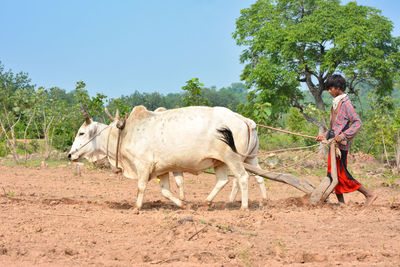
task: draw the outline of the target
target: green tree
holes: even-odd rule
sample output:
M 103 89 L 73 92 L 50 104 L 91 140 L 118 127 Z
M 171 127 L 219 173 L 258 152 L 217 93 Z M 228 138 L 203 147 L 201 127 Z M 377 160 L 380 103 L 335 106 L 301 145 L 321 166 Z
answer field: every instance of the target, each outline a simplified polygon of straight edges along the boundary
M 308 122 L 306 120 L 302 114 L 301 114 L 297 108 L 291 108 L 288 115 L 286 120 L 287 122 L 288 129 L 294 132 L 300 133 L 313 136 L 316 136 L 317 134 L 316 128 Z M 292 140 L 297 143 L 303 141 L 305 145 L 314 145 L 315 141 L 311 139 L 299 137 L 294 135 L 291 135 Z
M 237 44 L 244 47 L 240 60 L 246 65 L 241 76 L 250 90 L 249 97 L 249 105 L 259 102 L 267 102 L 272 104 L 272 119 L 279 117 L 279 113 L 288 111 L 290 107 L 297 107 L 307 120 L 318 126 L 321 133 L 326 130 L 326 120 L 319 120 L 309 115 L 305 110 L 301 85 L 307 87 L 313 97 L 317 109 L 324 111 L 326 106 L 322 98 L 322 94 L 326 89 L 323 84 L 329 76 L 336 72 L 344 74 L 347 80 L 349 92 L 354 93 L 357 89 L 357 85 L 362 82 L 371 84 L 376 90 L 377 94 L 382 96 L 391 92 L 394 79 L 400 68 L 400 55 L 399 51 L 400 39 L 392 37 L 393 24 L 375 8 L 364 6 L 359 6 L 354 1 L 342 6 L 338 0 L 259 0 L 248 8 L 242 10 L 240 16 L 236 22 L 236 31 L 232 34 Z
M 37 126 L 40 130 L 40 135 L 44 138 L 45 152 L 45 158 L 47 159 L 50 155 L 53 145 L 54 137 L 59 126 L 69 117 L 74 115 L 74 113 L 68 105 L 66 100 L 59 97 L 61 89 L 54 87 L 47 90 L 43 87 L 39 87 L 36 93 L 37 100 L 36 102 L 36 106 L 38 110 L 36 118 Z
M 132 109 L 128 103 L 127 99 L 124 97 L 120 97 L 122 98 L 115 98 L 111 99 L 109 103 L 108 108 L 112 115 L 115 116 L 116 112 L 117 108 L 118 109 L 120 113 L 120 117 L 122 117 L 126 114 L 128 114 L 129 115 Z
M 186 93 L 183 97 L 183 102 L 184 102 L 186 106 L 194 106 L 209 105 L 208 101 L 204 99 L 201 87 L 205 85 L 204 84 L 199 82 L 199 78 L 192 78 L 186 82 L 186 85 L 182 87 L 182 90 L 186 91 Z
M 7 148 L 13 156 L 15 162 L 19 164 L 19 157 L 17 153 L 17 147 L 16 140 L 18 136 L 21 137 L 28 120 L 30 125 L 31 112 L 28 111 L 33 107 L 32 96 L 34 93 L 34 86 L 30 84 L 31 81 L 27 74 L 22 72 L 15 74 L 10 70 L 9 71 L 5 71 L 3 66 L 0 61 L 0 140 L 4 139 Z
M 394 158 L 391 156 L 393 152 L 397 171 L 399 172 L 400 168 L 400 109 L 398 100 L 388 96 L 384 97 L 379 97 L 371 93 L 369 95 L 369 103 L 372 108 L 367 111 L 367 119 L 364 126 L 369 136 L 367 139 L 370 142 L 366 142 L 372 150 L 372 153 L 377 154 L 379 153 L 385 156 L 387 164 L 391 166 L 390 159 Z

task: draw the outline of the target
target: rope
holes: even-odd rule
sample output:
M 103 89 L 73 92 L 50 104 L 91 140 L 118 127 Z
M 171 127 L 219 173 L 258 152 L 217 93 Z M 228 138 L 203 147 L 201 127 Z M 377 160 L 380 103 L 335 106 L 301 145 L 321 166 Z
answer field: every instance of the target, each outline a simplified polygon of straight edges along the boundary
M 312 148 L 320 145 L 321 144 L 316 144 L 314 145 L 301 147 L 297 147 L 284 149 L 269 151 L 259 151 L 259 154 L 264 154 L 277 153 L 289 151 L 305 149 Z
M 273 170 L 275 171 L 280 171 L 280 170 L 289 168 L 297 165 L 304 161 L 304 160 L 317 153 L 320 150 L 316 150 L 303 157 L 298 161 L 293 164 L 276 169 Z M 332 138 L 333 139 L 325 140 L 321 141 L 321 143 L 327 146 L 331 146 L 329 145 L 336 141 Z M 338 156 L 341 157 L 341 155 L 340 151 L 337 146 L 336 149 L 336 155 L 340 155 Z M 318 146 L 321 144 L 317 144 L 313 146 Z M 311 145 L 310 147 L 312 147 Z
M 286 166 L 284 166 L 278 169 L 274 169 L 274 171 L 280 171 L 280 170 L 289 168 L 297 165 L 304 161 L 306 159 L 315 154 L 318 150 L 314 151 L 303 157 L 298 161 L 290 165 Z
M 296 133 L 291 132 L 286 130 L 281 129 L 268 126 L 265 125 L 255 124 L 259 127 L 265 128 L 281 132 L 294 135 L 303 137 L 310 138 L 315 140 L 316 137 L 314 136 L 307 135 Z
M 106 129 L 110 127 L 110 126 L 111 125 L 107 126 L 104 128 L 90 139 L 84 144 L 78 148 L 73 151 L 72 153 L 74 153 L 81 149 L 88 144 L 102 132 Z

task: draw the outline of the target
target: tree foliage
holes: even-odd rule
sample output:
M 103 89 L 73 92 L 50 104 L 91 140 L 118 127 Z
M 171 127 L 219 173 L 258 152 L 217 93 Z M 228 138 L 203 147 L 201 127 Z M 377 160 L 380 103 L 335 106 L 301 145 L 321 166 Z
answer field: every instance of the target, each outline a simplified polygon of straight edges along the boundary
M 182 87 L 182 90 L 186 91 L 186 93 L 183 97 L 183 102 L 184 102 L 186 106 L 194 106 L 209 105 L 209 102 L 205 99 L 203 95 L 202 88 L 200 87 L 204 86 L 204 84 L 200 82 L 198 78 L 192 78 L 186 82 L 186 85 Z
M 287 112 L 291 106 L 298 108 L 308 120 L 319 126 L 321 131 L 326 129 L 326 121 L 319 121 L 305 113 L 302 101 L 303 95 L 300 89 L 302 85 L 308 88 L 314 99 L 316 107 L 320 110 L 325 110 L 325 105 L 322 99 L 322 92 L 328 89 L 323 86 L 326 79 L 335 72 L 343 73 L 347 79 L 349 91 L 353 94 L 360 82 L 368 83 L 374 86 L 378 95 L 382 96 L 390 93 L 393 87 L 393 82 L 397 75 L 400 67 L 399 38 L 392 37 L 393 24 L 375 8 L 358 5 L 354 1 L 342 6 L 338 0 L 259 0 L 249 8 L 242 9 L 240 17 L 236 20 L 236 30 L 233 34 L 237 44 L 244 47 L 240 59 L 245 65 L 241 78 L 246 82 L 246 86 L 250 89 L 249 98 L 250 103 L 261 102 L 267 102 L 272 104 L 272 119 L 278 118 L 280 112 Z

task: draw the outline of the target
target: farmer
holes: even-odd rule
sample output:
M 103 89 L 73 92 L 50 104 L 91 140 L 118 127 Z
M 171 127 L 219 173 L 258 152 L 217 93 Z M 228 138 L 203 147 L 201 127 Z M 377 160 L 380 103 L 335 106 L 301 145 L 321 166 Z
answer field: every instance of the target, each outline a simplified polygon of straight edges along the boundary
M 344 198 L 343 193 L 349 193 L 357 190 L 363 194 L 366 198 L 365 206 L 367 206 L 373 203 L 377 197 L 377 194 L 361 185 L 358 181 L 354 179 L 347 169 L 347 157 L 350 146 L 350 141 L 357 133 L 361 127 L 361 121 L 346 93 L 345 94 L 346 84 L 345 79 L 340 75 L 331 75 L 325 83 L 325 87 L 333 98 L 333 103 L 330 115 L 330 130 L 325 135 L 321 134 L 316 137 L 317 141 L 334 138 L 335 142 L 339 143 L 339 148 L 341 152 L 341 157 L 336 158 L 338 178 L 338 184 L 334 190 L 338 200 L 340 203 L 344 203 Z M 330 154 L 329 152 L 328 163 L 328 177 L 331 173 Z M 347 142 L 340 143 L 345 140 Z

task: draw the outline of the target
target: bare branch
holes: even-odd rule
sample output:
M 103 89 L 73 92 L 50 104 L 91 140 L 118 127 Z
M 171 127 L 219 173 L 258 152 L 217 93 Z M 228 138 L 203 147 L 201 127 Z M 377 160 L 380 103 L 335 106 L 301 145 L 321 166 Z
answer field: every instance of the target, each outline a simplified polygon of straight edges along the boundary
M 35 107 L 33 111 L 33 112 L 29 120 L 24 132 L 24 147 L 25 157 L 25 161 L 27 161 L 27 154 L 26 139 L 27 132 L 30 125 L 35 115 L 36 109 Z
M 13 129 L 17 123 L 18 123 L 20 119 L 22 114 L 19 114 L 19 116 L 17 120 L 10 128 Z

